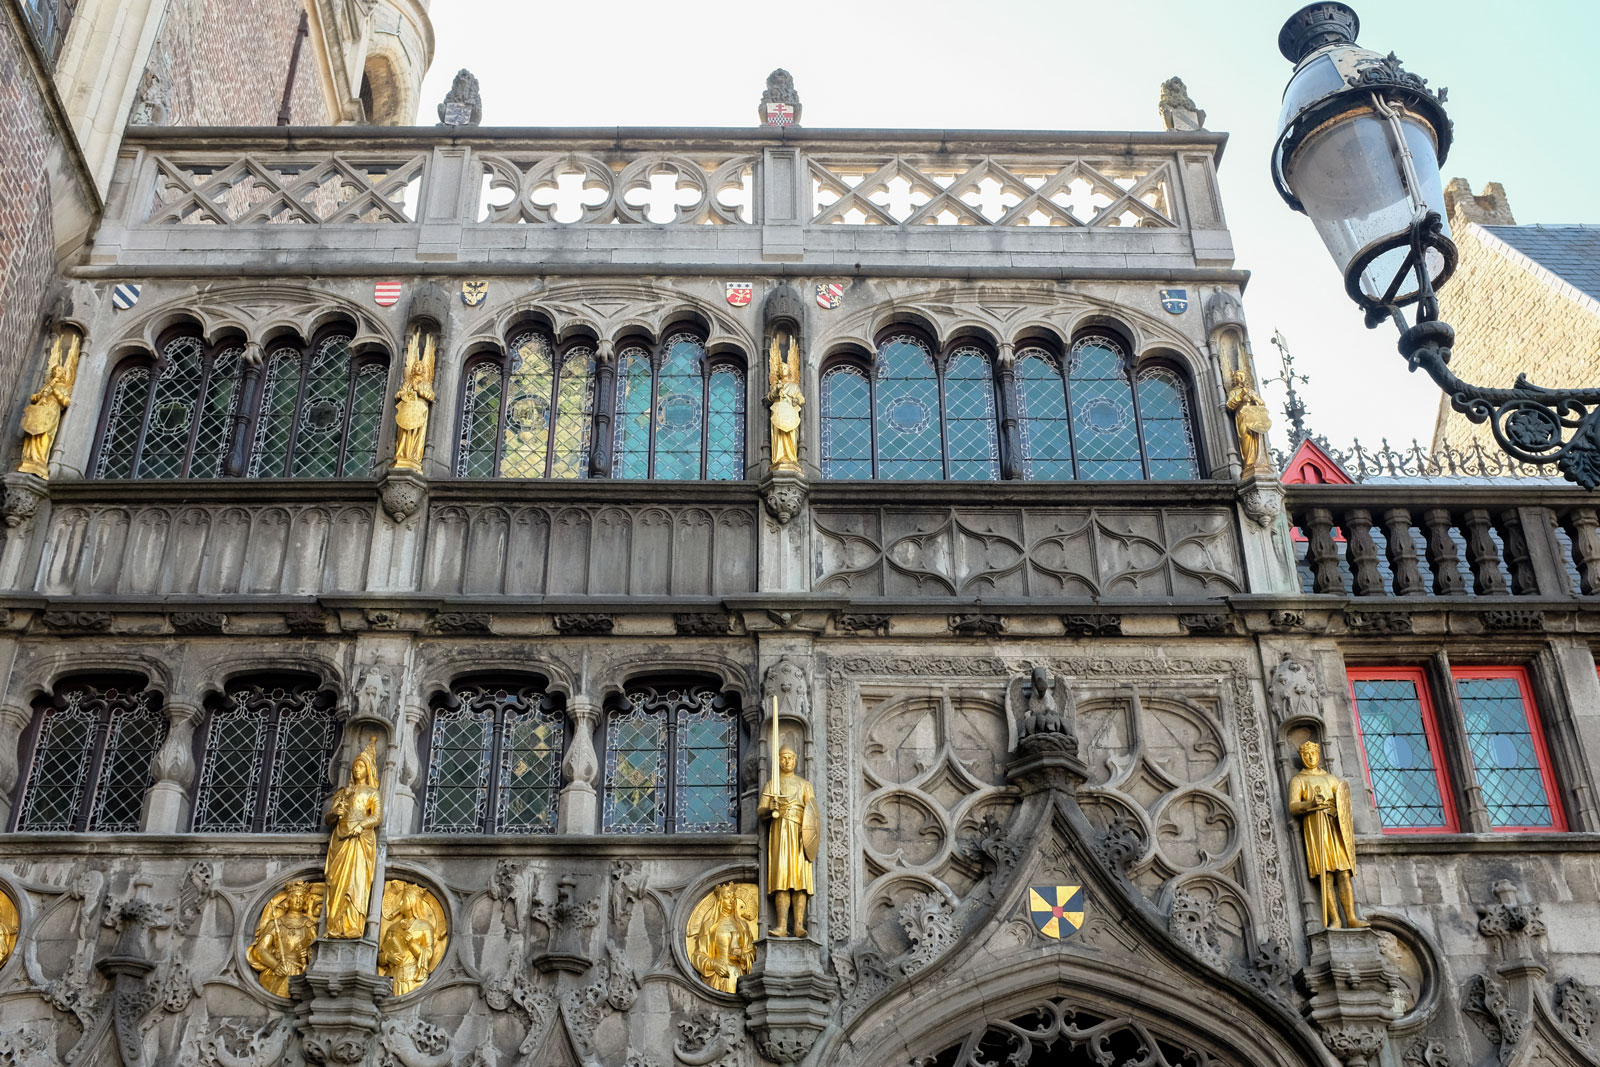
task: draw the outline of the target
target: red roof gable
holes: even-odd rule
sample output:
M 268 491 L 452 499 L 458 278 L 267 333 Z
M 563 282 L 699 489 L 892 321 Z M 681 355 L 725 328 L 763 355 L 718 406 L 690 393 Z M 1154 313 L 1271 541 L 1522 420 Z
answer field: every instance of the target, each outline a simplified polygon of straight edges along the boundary
M 1351 485 L 1355 482 L 1346 472 L 1340 463 L 1325 450 L 1308 438 L 1300 444 L 1289 460 L 1280 480 L 1285 484 L 1324 484 Z

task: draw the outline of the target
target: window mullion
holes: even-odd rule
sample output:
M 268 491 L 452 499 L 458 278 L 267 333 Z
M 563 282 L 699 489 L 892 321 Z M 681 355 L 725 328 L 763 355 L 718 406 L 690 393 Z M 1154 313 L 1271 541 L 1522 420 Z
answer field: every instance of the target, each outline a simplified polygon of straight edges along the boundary
M 221 344 L 202 347 L 199 383 L 196 395 L 195 408 L 187 438 L 183 459 L 179 469 L 179 478 L 188 478 L 192 473 L 192 464 L 194 456 L 194 449 L 209 397 L 209 386 L 216 354 L 221 348 Z
M 129 470 L 129 478 L 138 478 L 150 425 L 159 389 L 160 372 L 165 358 L 163 349 L 163 355 L 158 357 L 149 367 L 150 383 Z
M 677 761 L 677 749 L 678 709 L 672 708 L 663 711 L 664 721 L 665 755 L 665 779 L 663 797 L 665 808 L 665 832 L 672 833 L 676 832 L 677 814 L 677 777 L 676 773 Z
M 1079 443 L 1077 439 L 1075 420 L 1073 416 L 1071 370 L 1073 359 L 1070 347 L 1063 357 L 1060 370 L 1062 382 L 1065 414 L 1071 459 L 1071 472 L 1074 481 L 1081 481 Z
M 550 398 L 547 408 L 547 436 L 544 468 L 541 476 L 548 479 L 552 476 L 557 436 L 560 398 L 560 391 L 563 368 L 561 355 L 553 351 L 551 360 L 552 372 L 550 383 Z
M 114 726 L 115 710 L 107 706 L 99 713 L 94 743 L 88 756 L 89 765 L 73 826 L 75 832 L 86 832 L 104 776 L 104 763 L 109 744 L 110 733 Z
M 289 477 L 294 469 L 299 436 L 302 425 L 303 411 L 313 358 L 314 347 L 309 346 L 301 351 L 298 382 L 294 407 L 291 413 L 288 437 L 285 448 L 285 455 L 280 476 Z
M 656 471 L 657 413 L 660 372 L 667 357 L 664 348 L 650 361 L 651 371 L 651 386 L 648 412 L 647 451 L 647 479 L 654 479 Z
M 1150 471 L 1146 445 L 1145 433 L 1139 399 L 1138 379 L 1130 356 L 1124 360 L 1124 372 L 1127 377 L 1130 393 L 1130 399 L 1134 413 L 1136 438 L 1143 480 L 1150 480 Z
M 273 788 L 278 784 L 275 773 L 282 725 L 281 706 L 267 710 L 263 727 L 261 777 L 257 784 L 249 832 L 256 833 L 265 832 L 268 806 Z
M 1430 684 L 1434 692 L 1437 726 L 1447 772 L 1447 784 L 1451 785 L 1460 801 L 1458 805 L 1460 828 L 1463 832 L 1481 833 L 1491 831 L 1490 820 L 1465 733 L 1465 718 L 1448 655 L 1442 648 L 1430 658 Z
M 488 736 L 488 750 L 485 754 L 488 769 L 484 800 L 484 812 L 480 826 L 480 832 L 486 834 L 497 834 L 500 829 L 498 815 L 499 794 L 502 787 L 501 770 L 508 716 L 506 707 L 502 704 L 496 707 Z

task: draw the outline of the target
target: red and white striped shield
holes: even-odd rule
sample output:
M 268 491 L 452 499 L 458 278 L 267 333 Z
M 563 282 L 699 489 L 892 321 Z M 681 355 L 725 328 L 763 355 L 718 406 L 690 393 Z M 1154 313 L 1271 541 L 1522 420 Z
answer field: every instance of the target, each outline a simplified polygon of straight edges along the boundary
M 374 300 L 379 306 L 388 307 L 397 303 L 400 297 L 402 287 L 400 281 L 385 281 L 376 283 L 374 287 Z
M 840 305 L 844 288 L 843 283 L 824 283 L 816 285 L 816 301 L 819 307 L 826 309 L 835 309 Z
M 726 298 L 728 303 L 735 307 L 742 307 L 750 304 L 753 298 L 753 283 L 745 282 L 727 282 L 726 287 Z

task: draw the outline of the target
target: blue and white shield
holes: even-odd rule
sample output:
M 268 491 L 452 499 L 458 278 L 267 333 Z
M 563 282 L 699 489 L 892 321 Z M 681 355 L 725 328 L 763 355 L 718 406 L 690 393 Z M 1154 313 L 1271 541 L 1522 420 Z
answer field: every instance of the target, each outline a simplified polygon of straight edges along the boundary
M 120 283 L 113 286 L 112 299 L 113 307 L 118 310 L 128 310 L 138 302 L 142 286 L 124 283 Z
M 1176 315 L 1184 313 L 1189 305 L 1186 289 L 1161 289 L 1159 293 L 1162 306 L 1168 313 Z

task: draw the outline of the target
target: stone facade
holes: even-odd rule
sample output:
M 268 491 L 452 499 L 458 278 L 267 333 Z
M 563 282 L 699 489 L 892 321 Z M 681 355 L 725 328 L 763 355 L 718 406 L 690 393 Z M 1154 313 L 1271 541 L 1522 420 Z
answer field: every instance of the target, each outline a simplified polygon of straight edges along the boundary
M 7 476 L 0 561 L 0 892 L 17 917 L 0 946 L 0 1063 L 56 1065 L 527 1067 L 969 1067 L 989 1063 L 1575 1065 L 1593 1062 L 1600 965 L 1594 754 L 1600 746 L 1600 518 L 1586 493 L 1546 486 L 1288 485 L 1242 469 L 1223 381 L 1254 371 L 1216 176 L 1223 134 L 842 131 L 787 126 L 747 130 L 451 130 L 137 128 L 123 140 L 92 246 L 66 269 L 62 328 L 86 338 L 45 476 Z M 311 939 L 335 794 L 369 743 L 378 759 L 371 900 L 362 937 Z M 1347 784 L 1356 896 L 1372 926 L 1326 930 L 1289 790 L 1308 739 Z M 814 887 L 803 937 L 774 937 L 762 796 L 779 742 L 815 794 Z M 688 942 L 696 907 L 726 882 L 754 888 L 758 942 L 730 992 L 708 984 Z M 630 433 L 696 426 L 706 424 L 696 458 L 714 479 L 629 477 Z M 868 407 L 867 457 L 843 448 L 853 415 L 830 389 L 892 389 L 894 349 L 926 353 L 934 390 Z M 773 470 L 766 360 L 798 358 L 798 470 Z M 938 422 L 941 455 L 912 459 L 979 478 L 836 477 L 843 463 L 892 464 L 891 429 L 920 433 Z M 1539 752 L 1547 822 L 1510 825 L 1498 777 L 1520 738 Z M 1420 680 L 1430 730 L 1391 728 L 1350 682 L 1388 671 Z M 1457 678 L 1526 679 L 1523 732 L 1468 716 Z M 1385 770 L 1413 770 L 1432 765 L 1442 822 L 1399 825 Z M 1047 455 L 1036 376 L 1066 366 L 1068 459 Z M 397 465 L 396 395 L 425 412 L 417 470 Z M 553 403 L 531 375 L 583 368 L 599 400 Z M 662 372 L 684 345 L 694 375 L 739 383 L 714 406 Z M 573 477 L 514 477 L 505 460 L 561 448 Z M 1134 443 L 1116 478 L 1093 477 L 1107 433 Z M 293 467 L 335 435 L 338 478 Z M 439 910 L 407 918 L 397 884 L 417 887 Z M 628 381 L 653 383 L 643 414 L 617 400 Z M 426 965 L 403 989 L 396 961 L 420 944 Z M 109 299 L 119 283 L 142 287 L 130 308 Z M 1051 461 L 1085 476 L 1033 479 Z
M 1450 369 L 1466 381 L 1490 387 L 1509 387 L 1520 373 L 1536 384 L 1555 387 L 1588 385 L 1600 375 L 1600 300 L 1485 227 L 1516 226 L 1503 189 L 1492 182 L 1481 196 L 1473 197 L 1464 180 L 1454 180 L 1446 197 L 1451 207 L 1451 231 L 1460 253 L 1458 271 L 1440 292 L 1441 317 L 1457 330 Z M 1448 399 L 1441 397 L 1432 448 L 1470 449 L 1475 440 L 1486 449 L 1496 448 L 1488 424 L 1475 425 L 1449 407 Z

